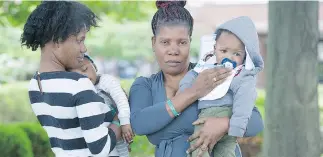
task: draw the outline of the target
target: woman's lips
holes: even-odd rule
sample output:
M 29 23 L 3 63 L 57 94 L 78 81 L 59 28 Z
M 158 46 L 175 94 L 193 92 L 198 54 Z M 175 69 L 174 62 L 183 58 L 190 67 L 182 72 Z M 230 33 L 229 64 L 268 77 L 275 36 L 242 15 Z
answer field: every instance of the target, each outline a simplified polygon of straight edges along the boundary
M 84 55 L 80 55 L 82 56 L 77 57 L 78 61 L 81 62 L 84 60 Z
M 168 60 L 170 61 L 166 61 L 166 64 L 171 67 L 175 67 L 179 65 L 181 62 L 180 61 Z

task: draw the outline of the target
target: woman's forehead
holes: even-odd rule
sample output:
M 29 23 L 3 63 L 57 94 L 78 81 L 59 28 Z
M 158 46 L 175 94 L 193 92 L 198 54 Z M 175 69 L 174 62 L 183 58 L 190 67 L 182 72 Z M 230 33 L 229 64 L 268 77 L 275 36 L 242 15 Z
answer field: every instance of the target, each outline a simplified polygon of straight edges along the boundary
M 172 26 L 163 26 L 159 28 L 157 36 L 161 38 L 181 38 L 185 39 L 189 38 L 189 31 L 188 33 L 189 29 L 186 26 L 182 25 L 174 25 Z

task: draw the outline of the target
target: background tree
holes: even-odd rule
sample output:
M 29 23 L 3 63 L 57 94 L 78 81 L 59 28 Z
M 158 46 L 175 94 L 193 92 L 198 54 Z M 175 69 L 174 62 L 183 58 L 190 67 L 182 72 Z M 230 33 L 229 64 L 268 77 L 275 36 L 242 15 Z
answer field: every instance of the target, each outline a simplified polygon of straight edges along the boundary
M 290 1 L 286 2 L 276 1 L 269 1 L 269 33 L 266 71 L 267 91 L 265 111 L 266 119 L 265 123 L 264 156 L 267 157 L 320 157 L 320 151 L 319 112 L 318 105 L 318 56 L 317 47 L 319 35 L 318 24 L 318 1 Z

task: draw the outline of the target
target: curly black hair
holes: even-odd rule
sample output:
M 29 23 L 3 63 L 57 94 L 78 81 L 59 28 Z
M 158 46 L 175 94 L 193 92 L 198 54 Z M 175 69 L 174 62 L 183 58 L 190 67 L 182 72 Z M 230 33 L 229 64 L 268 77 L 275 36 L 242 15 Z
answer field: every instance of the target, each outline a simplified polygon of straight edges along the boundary
M 24 26 L 23 32 L 21 36 L 21 42 L 22 46 L 26 46 L 28 48 L 32 48 L 33 51 L 37 51 L 38 47 L 42 48 L 47 43 L 51 41 L 58 43 L 59 42 L 63 42 L 71 35 L 77 35 L 84 27 L 88 32 L 91 27 L 97 27 L 97 23 L 98 17 L 86 6 L 78 2 L 72 1 L 43 1 L 37 7 L 29 16 Z
M 193 27 L 193 22 L 194 22 L 193 18 L 188 10 L 183 7 L 187 4 L 185 0 L 174 0 L 172 1 L 156 1 L 156 6 L 158 9 L 156 13 L 155 13 L 151 22 L 152 30 L 152 31 L 155 36 L 158 32 L 158 28 L 162 26 L 169 25 L 183 24 L 187 26 L 189 30 L 189 35 L 191 36 L 192 35 Z

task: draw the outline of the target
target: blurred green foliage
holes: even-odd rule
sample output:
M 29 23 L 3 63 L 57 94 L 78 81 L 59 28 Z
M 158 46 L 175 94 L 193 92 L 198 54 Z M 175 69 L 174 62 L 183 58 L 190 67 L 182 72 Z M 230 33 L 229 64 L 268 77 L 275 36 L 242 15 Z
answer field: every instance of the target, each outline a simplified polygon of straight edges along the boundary
M 103 15 L 101 14 L 107 15 L 116 21 L 120 22 L 129 21 L 133 21 L 144 20 L 148 17 L 149 13 L 155 9 L 154 1 L 116 1 L 90 0 L 88 1 L 80 2 L 86 5 L 94 12 L 98 15 Z M 23 25 L 26 20 L 31 12 L 40 4 L 40 1 L 32 1 L 14 0 L 12 1 L 0 1 L 0 25 L 7 25 L 9 24 L 13 26 L 19 26 Z
M 47 134 L 40 124 L 39 123 L 35 123 L 28 122 L 24 123 L 16 123 L 6 125 L 9 126 L 15 127 L 24 131 L 28 137 L 30 141 L 32 146 L 32 150 L 34 157 L 53 157 L 55 156 L 53 152 L 51 150 L 50 142 L 49 142 Z
M 2 123 L 23 122 L 36 121 L 36 118 L 33 113 L 30 104 L 28 96 L 28 83 L 26 82 L 17 82 L 10 84 L 0 85 L 0 124 Z
M 21 129 L 17 127 L 5 125 L 0 125 L 0 148 L 1 156 L 6 157 L 33 157 L 32 146 L 30 141 L 26 133 Z

